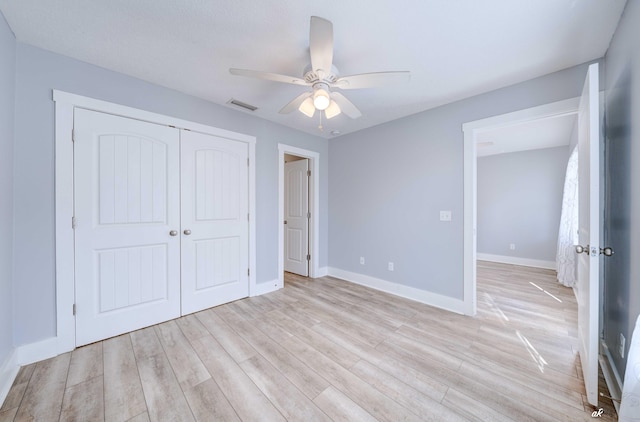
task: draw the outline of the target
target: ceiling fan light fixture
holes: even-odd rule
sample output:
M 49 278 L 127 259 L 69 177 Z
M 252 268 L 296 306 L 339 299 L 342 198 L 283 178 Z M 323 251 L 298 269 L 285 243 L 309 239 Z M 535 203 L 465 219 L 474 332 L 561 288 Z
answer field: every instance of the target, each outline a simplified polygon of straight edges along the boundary
M 331 100 L 328 92 L 324 88 L 320 88 L 315 91 L 313 97 L 313 103 L 316 109 L 321 110 L 325 110 L 330 104 Z
M 316 108 L 315 108 L 314 104 L 314 100 L 310 97 L 308 97 L 301 103 L 298 109 L 301 112 L 307 116 L 311 118 L 315 113 Z
M 340 114 L 341 110 L 337 103 L 333 100 L 331 100 L 328 107 L 325 110 L 325 115 L 327 119 L 330 119 Z

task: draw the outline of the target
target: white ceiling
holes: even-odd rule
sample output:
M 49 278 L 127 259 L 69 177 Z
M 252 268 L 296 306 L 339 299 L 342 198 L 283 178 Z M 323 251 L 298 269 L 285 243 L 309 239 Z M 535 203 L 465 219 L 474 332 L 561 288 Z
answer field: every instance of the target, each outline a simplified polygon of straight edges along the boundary
M 478 133 L 476 137 L 478 157 L 544 148 L 550 148 L 569 145 L 577 117 L 576 113 L 571 115 L 558 116 L 530 121 Z
M 400 2 L 385 0 L 261 0 L 0 0 L 0 8 L 19 41 L 139 78 L 223 105 L 232 98 L 260 107 L 253 115 L 316 135 L 329 138 L 333 129 L 345 134 L 602 57 L 608 46 L 627 0 L 411 0 Z M 317 131 L 318 121 L 296 112 L 281 116 L 278 111 L 306 88 L 230 75 L 227 69 L 235 67 L 300 76 L 308 62 L 309 19 L 313 14 L 334 22 L 334 63 L 343 75 L 390 70 L 410 70 L 412 75 L 410 83 L 402 86 L 344 91 L 345 95 L 362 111 L 362 118 L 353 120 L 341 115 L 325 123 L 324 133 Z

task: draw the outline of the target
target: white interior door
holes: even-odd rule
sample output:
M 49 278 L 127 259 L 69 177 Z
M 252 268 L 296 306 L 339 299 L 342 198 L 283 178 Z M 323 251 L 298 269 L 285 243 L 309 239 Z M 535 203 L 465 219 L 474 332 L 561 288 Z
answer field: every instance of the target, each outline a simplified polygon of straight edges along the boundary
M 180 236 L 176 236 L 180 224 L 179 147 L 179 131 L 173 128 L 76 108 L 74 115 L 74 172 L 75 220 L 76 345 L 82 345 L 178 317 L 180 313 Z
M 579 351 L 588 401 L 596 407 L 598 400 L 598 360 L 599 290 L 599 242 L 600 226 L 599 201 L 599 101 L 598 65 L 593 63 L 588 70 L 579 108 L 579 241 L 585 252 L 578 254 L 578 282 L 576 286 L 578 306 L 578 331 Z
M 182 315 L 187 314 L 249 296 L 249 274 L 248 167 L 248 144 L 190 131 L 181 131 L 182 203 L 182 222 L 181 227 L 182 247 Z
M 285 197 L 284 248 L 284 269 L 289 272 L 308 277 L 308 251 L 309 211 L 308 203 L 309 191 L 308 159 L 304 159 L 285 163 L 284 171 Z

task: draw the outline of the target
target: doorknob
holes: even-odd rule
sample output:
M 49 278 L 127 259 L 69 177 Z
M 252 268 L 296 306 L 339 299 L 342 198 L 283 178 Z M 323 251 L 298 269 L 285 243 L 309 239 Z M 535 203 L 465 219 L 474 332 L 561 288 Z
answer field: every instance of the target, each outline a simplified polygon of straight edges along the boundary
M 176 230 L 172 230 L 169 232 L 170 236 L 175 236 L 179 233 Z
M 600 248 L 600 254 L 603 254 L 608 257 L 613 255 L 614 253 L 613 249 L 610 247 L 606 247 L 604 248 Z
M 287 224 L 287 220 L 284 220 L 284 224 L 286 225 Z
M 576 245 L 575 248 L 576 253 L 580 254 L 581 253 L 585 253 L 589 254 L 589 245 L 588 245 L 585 247 L 584 247 L 580 245 Z
M 184 235 L 189 235 L 191 234 L 191 230 L 187 229 L 186 229 L 183 231 Z

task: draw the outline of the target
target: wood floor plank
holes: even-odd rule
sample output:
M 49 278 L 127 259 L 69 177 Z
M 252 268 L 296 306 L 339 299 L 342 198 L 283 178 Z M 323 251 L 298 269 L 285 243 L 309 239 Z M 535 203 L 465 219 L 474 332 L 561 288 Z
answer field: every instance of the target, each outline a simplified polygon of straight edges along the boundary
M 350 422 L 354 421 L 367 422 L 376 422 L 377 420 L 370 414 L 344 394 L 332 386 L 329 387 L 314 399 L 314 403 L 321 409 L 335 422 Z
M 284 417 L 280 413 L 258 388 L 220 344 L 211 335 L 194 340 L 192 345 L 229 402 L 233 407 L 241 420 L 249 421 L 254 420 L 285 421 Z
M 196 315 L 198 319 L 209 332 L 236 362 L 241 362 L 256 355 L 256 351 L 234 330 L 219 316 L 211 309 L 200 312 Z
M 240 365 L 244 371 L 287 420 L 304 422 L 309 421 L 328 421 L 329 419 L 314 403 L 265 359 L 260 356 L 256 356 L 241 363 Z
M 254 348 L 263 357 L 273 365 L 278 368 L 281 373 L 310 399 L 314 398 L 326 389 L 329 385 L 328 381 L 323 378 L 295 356 L 264 333 L 258 327 L 260 322 L 254 321 L 244 321 L 239 324 L 243 336 Z
M 394 376 L 363 360 L 359 362 L 351 368 L 351 372 L 374 387 L 379 391 L 397 402 L 413 412 L 424 421 L 458 421 L 462 422 L 466 420 L 463 416 L 440 404 L 440 402 L 432 399 L 419 391 L 404 383 Z
M 212 378 L 207 370 L 178 326 L 175 321 L 169 321 L 155 326 L 156 332 L 178 381 L 183 390 L 194 386 L 206 380 Z
M 330 341 L 321 335 L 311 329 L 306 327 L 295 320 L 277 311 L 273 311 L 266 315 L 269 319 L 279 325 L 285 330 L 293 334 L 344 367 L 349 368 L 360 359 L 357 355 L 352 353 L 338 345 Z
M 156 421 L 173 420 L 190 421 L 194 420 L 179 383 L 172 369 L 168 359 L 164 353 L 158 353 L 147 357 L 137 358 L 137 363 L 141 381 L 147 405 L 150 421 Z M 142 350 L 138 354 L 137 346 L 141 343 L 134 343 L 134 350 L 136 354 L 144 355 Z
M 313 328 L 334 342 L 341 345 L 362 357 L 362 359 L 376 366 L 383 371 L 393 375 L 394 377 L 421 392 L 435 401 L 440 402 L 448 389 L 447 385 L 439 382 L 430 377 L 427 373 L 418 372 L 413 368 L 389 356 L 370 346 L 358 342 L 336 328 L 325 324 L 319 324 Z
M 129 422 L 150 422 L 149 416 L 147 412 L 146 411 L 142 413 L 126 421 Z
M 420 419 L 417 415 L 399 404 L 376 389 L 346 369 L 318 351 L 293 336 L 287 342 L 286 347 L 293 351 L 297 355 L 305 359 L 315 371 L 322 374 L 335 387 L 360 406 L 364 408 L 376 418 L 383 421 L 419 421 Z
M 72 353 L 67 381 L 67 387 L 82 383 L 103 374 L 103 342 L 98 342 L 75 349 Z
M 204 327 L 195 314 L 190 314 L 175 320 L 176 323 L 180 328 L 184 335 L 188 340 L 192 340 L 209 335 L 210 334 L 206 328 Z
M 214 380 L 211 378 L 195 386 L 184 391 L 187 400 L 196 420 L 205 422 L 210 421 L 240 421 L 239 417 L 219 387 Z
M 164 352 L 155 331 L 155 327 L 152 326 L 129 333 L 129 334 L 134 351 L 136 359 L 140 360 L 150 358 L 159 354 L 163 354 Z
M 43 361 L 37 363 L 26 391 L 15 418 L 17 422 L 28 421 L 56 421 L 59 419 L 71 355 L 71 353 L 66 353 L 56 357 Z
M 14 407 L 16 408 L 8 408 L 5 410 L 0 411 L 0 422 L 13 422 L 17 413 L 18 409 L 18 407 Z
M 481 402 L 482 401 L 475 400 L 461 393 L 454 388 L 450 388 L 447 392 L 442 404 L 450 408 L 459 414 L 462 415 L 471 421 L 481 421 L 504 422 L 513 422 L 513 419 L 509 418 Z
M 61 421 L 75 421 L 79 422 L 92 421 L 96 422 L 105 420 L 104 406 L 104 396 L 103 387 L 104 383 L 102 374 L 101 375 L 68 387 L 65 391 L 60 418 Z
M 126 334 L 103 341 L 104 381 L 104 398 L 105 420 L 110 421 L 120 420 L 125 421 L 146 412 L 147 408 L 141 382 L 130 336 Z
M 23 398 L 29 382 L 37 364 L 32 364 L 21 367 L 4 402 L 0 408 L 0 413 L 10 409 L 15 409 L 16 411 Z

